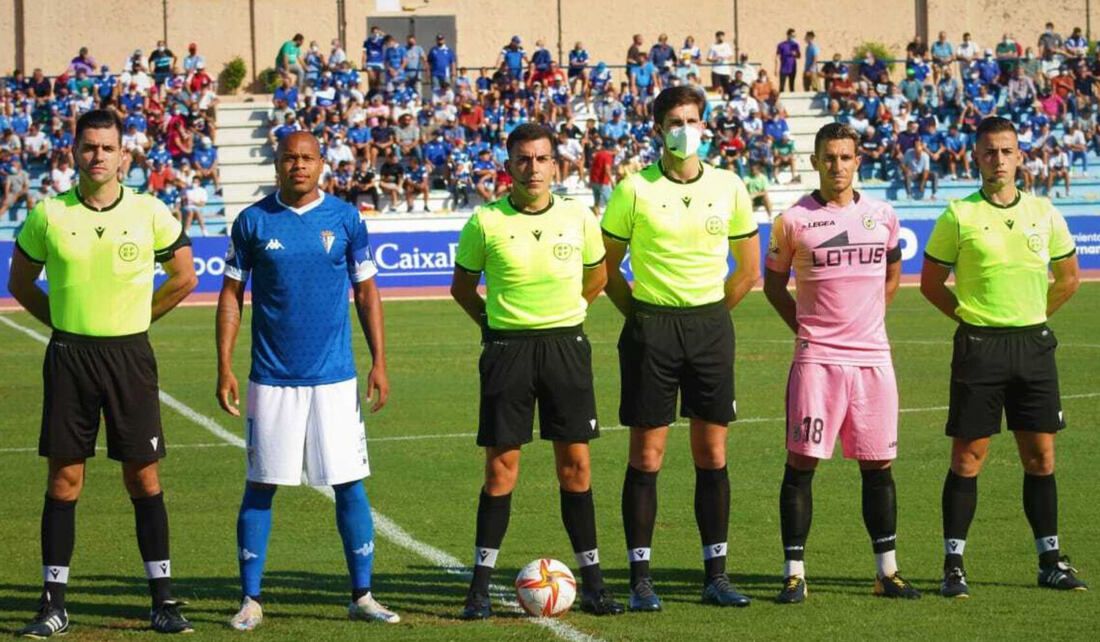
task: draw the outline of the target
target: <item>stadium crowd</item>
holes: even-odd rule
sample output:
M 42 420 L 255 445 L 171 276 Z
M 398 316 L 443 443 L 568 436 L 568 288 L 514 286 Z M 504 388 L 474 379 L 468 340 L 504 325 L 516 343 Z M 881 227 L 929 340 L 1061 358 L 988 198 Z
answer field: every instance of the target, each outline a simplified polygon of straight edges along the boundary
M 508 190 L 509 178 L 503 167 L 505 136 L 524 121 L 542 122 L 558 132 L 558 187 L 588 185 L 598 212 L 615 181 L 658 158 L 660 141 L 653 131 L 650 103 L 661 88 L 689 83 L 722 98 L 708 107 L 701 156 L 744 177 L 756 202 L 772 212 L 766 190 L 783 176 L 798 182 L 795 149 L 780 92 L 793 90 L 800 71 L 803 90 L 824 90 L 830 113 L 861 133 L 862 179 L 898 182 L 911 197 L 934 196 L 939 181 L 977 176 L 969 158 L 977 122 L 994 112 L 1011 117 L 1021 127 L 1021 147 L 1029 158 L 1020 179 L 1026 188 L 1049 194 L 1059 181 L 1068 195 L 1072 166 L 1087 170 L 1089 148 L 1100 154 L 1095 85 L 1100 59 L 1090 55 L 1080 28 L 1064 39 L 1049 23 L 1032 48 L 1007 35 L 993 48 L 982 48 L 966 34 L 955 44 L 942 32 L 930 46 L 917 37 L 907 45 L 903 78 L 894 81 L 890 62 L 868 53 L 859 61 L 844 61 L 839 53 L 825 60 L 812 30 L 800 41 L 792 28 L 777 46 L 771 71 L 734 50 L 721 30 L 704 49 L 689 35 L 676 48 L 663 33 L 650 45 L 641 33 L 632 37 L 622 66 L 593 61 L 581 41 L 559 62 L 541 39 L 528 52 L 520 35 L 504 43 L 493 67 L 461 67 L 442 33 L 427 50 L 412 35 L 403 39 L 374 27 L 364 42 L 358 66 L 335 39 L 327 54 L 299 34 L 280 48 L 276 65 L 285 75 L 274 95 L 270 134 L 272 145 L 291 131 L 306 129 L 321 137 L 327 162 L 323 183 L 329 191 L 373 209 L 396 211 L 401 203 L 411 212 L 419 198 L 427 210 L 429 191 L 445 187 L 449 195 L 444 207 L 458 209 Z
M 27 212 L 39 200 L 69 190 L 76 179 L 72 155 L 75 123 L 81 114 L 98 107 L 115 111 L 123 123 L 122 147 L 125 151 L 121 177 L 158 196 L 187 227 L 194 218 L 206 234 L 201 214 L 209 196 L 208 185 L 220 190 L 216 146 L 216 84 L 194 42 L 181 60 L 162 40 L 147 56 L 138 48 L 122 63 L 119 73 L 114 73 L 109 65 L 99 64 L 85 46 L 57 76 L 48 76 L 38 67 L 29 76 L 17 68 L 0 85 L 0 178 L 3 184 L 0 219 L 15 220 L 17 204 L 25 204 Z

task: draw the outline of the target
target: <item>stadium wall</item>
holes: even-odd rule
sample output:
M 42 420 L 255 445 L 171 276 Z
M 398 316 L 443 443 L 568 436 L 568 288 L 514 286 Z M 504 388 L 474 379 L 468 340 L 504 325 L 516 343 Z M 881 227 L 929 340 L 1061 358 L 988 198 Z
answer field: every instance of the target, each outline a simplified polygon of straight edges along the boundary
M 558 48 L 559 6 L 561 50 L 568 51 L 576 40 L 583 41 L 594 59 L 621 66 L 633 32 L 643 33 L 647 48 L 661 31 L 669 33 L 671 45 L 678 47 L 685 35 L 692 34 L 704 52 L 719 28 L 733 41 L 736 6 L 738 47 L 771 70 L 775 46 L 789 26 L 797 30 L 800 38 L 807 29 L 815 30 L 826 57 L 838 52 L 847 58 L 855 45 L 867 40 L 882 41 L 900 54 L 918 29 L 917 5 L 926 5 L 930 40 L 943 28 L 953 43 L 961 40 L 961 32 L 968 29 L 981 46 L 993 46 L 1005 31 L 1013 34 L 1026 46 L 1033 46 L 1044 23 L 1050 19 L 1065 37 L 1074 26 L 1086 26 L 1086 0 L 928 0 L 919 3 L 913 0 L 790 0 L 784 4 L 768 0 L 699 0 L 686 4 L 648 0 L 513 0 L 399 0 L 400 4 L 419 6 L 416 12 L 377 12 L 378 0 L 344 2 L 349 55 L 358 60 L 368 17 L 455 15 L 459 61 L 471 67 L 493 64 L 500 48 L 512 34 L 521 35 L 529 51 L 540 37 L 556 55 Z M 231 57 L 242 56 L 251 72 L 272 66 L 277 47 L 296 31 L 317 42 L 327 51 L 329 41 L 338 34 L 338 3 L 334 0 L 299 2 L 273 0 L 0 0 L 0 71 L 6 74 L 22 61 L 27 68 L 42 67 L 48 75 L 60 73 L 82 44 L 88 46 L 97 61 L 119 71 L 121 63 L 137 47 L 147 54 L 167 28 L 169 46 L 182 58 L 188 42 L 197 41 L 210 69 L 216 74 Z M 250 14 L 255 16 L 255 49 L 253 43 Z M 24 37 L 21 44 L 17 37 L 21 15 Z M 421 35 L 421 44 L 430 47 L 432 42 Z

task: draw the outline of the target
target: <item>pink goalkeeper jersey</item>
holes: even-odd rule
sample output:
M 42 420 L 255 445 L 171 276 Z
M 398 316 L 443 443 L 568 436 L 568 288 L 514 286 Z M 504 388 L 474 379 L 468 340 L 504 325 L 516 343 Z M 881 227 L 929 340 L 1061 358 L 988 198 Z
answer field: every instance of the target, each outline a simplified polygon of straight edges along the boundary
M 776 219 L 772 227 L 766 266 L 770 270 L 786 274 L 793 267 L 795 273 L 798 329 L 794 361 L 801 362 L 868 366 L 891 365 L 890 348 L 885 328 L 885 277 L 887 264 L 900 260 L 897 215 L 888 203 L 859 195 L 845 207 L 824 203 L 817 191 L 801 199 Z

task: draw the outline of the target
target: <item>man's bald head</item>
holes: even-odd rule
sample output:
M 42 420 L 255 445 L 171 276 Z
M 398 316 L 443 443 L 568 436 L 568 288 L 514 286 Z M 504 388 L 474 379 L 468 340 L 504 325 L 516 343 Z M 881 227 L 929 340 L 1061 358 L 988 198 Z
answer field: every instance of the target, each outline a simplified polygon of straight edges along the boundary
M 317 188 L 323 165 L 319 142 L 311 133 L 299 131 L 285 136 L 279 143 L 276 154 L 276 167 L 279 189 L 282 200 L 287 203 L 299 202 L 305 196 L 314 193 Z
M 303 146 L 313 151 L 319 158 L 320 154 L 320 145 L 318 140 L 312 133 L 305 131 L 296 131 L 284 137 L 279 143 L 276 150 L 276 161 L 282 158 L 285 152 L 289 149 L 300 150 Z

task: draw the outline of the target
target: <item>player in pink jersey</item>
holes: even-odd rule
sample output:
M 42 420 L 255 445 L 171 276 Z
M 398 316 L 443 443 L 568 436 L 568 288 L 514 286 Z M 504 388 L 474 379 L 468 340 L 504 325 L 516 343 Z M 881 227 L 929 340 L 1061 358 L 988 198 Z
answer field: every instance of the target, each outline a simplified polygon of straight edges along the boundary
M 799 200 L 774 221 L 766 260 L 765 293 L 770 303 L 796 334 L 795 349 L 787 387 L 787 463 L 780 496 L 780 516 L 785 559 L 784 585 L 776 600 L 782 603 L 802 602 L 807 594 L 803 556 L 812 516 L 812 479 L 819 459 L 829 459 L 839 435 L 845 457 L 858 460 L 862 476 L 862 512 L 876 558 L 877 570 L 874 593 L 884 597 L 919 598 L 921 594 L 898 574 L 895 553 L 896 529 L 896 492 L 890 466 L 896 455 L 898 396 L 885 324 L 885 309 L 898 287 L 901 269 L 897 216 L 889 204 L 856 193 L 851 182 L 859 170 L 858 134 L 846 125 L 832 123 L 821 128 L 815 138 L 815 154 L 810 158 L 819 175 L 821 188 Z M 787 290 L 792 268 L 795 274 L 796 297 Z

